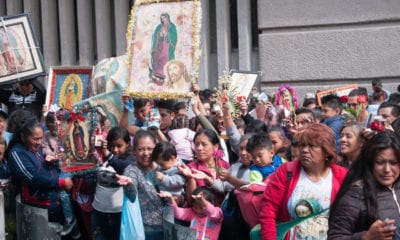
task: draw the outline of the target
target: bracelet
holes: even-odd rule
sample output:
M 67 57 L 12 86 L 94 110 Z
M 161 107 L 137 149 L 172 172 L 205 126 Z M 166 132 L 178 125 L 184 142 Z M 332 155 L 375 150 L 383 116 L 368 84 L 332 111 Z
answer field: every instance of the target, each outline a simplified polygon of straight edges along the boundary
M 230 116 L 225 116 L 222 118 L 227 119 L 233 118 Z

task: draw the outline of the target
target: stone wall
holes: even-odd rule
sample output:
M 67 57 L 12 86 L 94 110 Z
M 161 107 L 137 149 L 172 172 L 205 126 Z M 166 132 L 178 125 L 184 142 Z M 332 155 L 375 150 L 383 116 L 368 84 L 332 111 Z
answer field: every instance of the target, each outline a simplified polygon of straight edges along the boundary
M 374 77 L 382 79 L 384 88 L 394 92 L 400 83 L 400 1 L 396 0 L 377 1 L 373 0 L 300 0 L 263 0 L 258 2 L 259 49 L 260 69 L 264 73 L 262 79 L 262 88 L 272 94 L 281 84 L 288 83 L 295 87 L 301 100 L 306 92 L 314 92 L 318 89 L 327 89 L 348 84 L 357 83 L 371 91 L 371 82 Z

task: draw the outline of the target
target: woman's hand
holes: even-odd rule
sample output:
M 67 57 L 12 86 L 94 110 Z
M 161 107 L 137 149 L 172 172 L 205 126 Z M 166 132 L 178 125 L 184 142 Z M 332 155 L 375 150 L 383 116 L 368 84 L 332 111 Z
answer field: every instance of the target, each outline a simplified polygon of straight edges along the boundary
M 154 174 L 156 174 L 156 178 L 160 181 L 162 181 L 164 177 L 164 174 L 161 172 L 158 171 Z
M 388 240 L 392 240 L 395 232 L 396 227 L 395 226 L 395 220 L 389 220 L 389 219 L 384 221 L 380 220 L 376 220 L 370 227 L 363 237 L 363 240 L 370 240 L 377 239 Z
M 117 180 L 118 183 L 123 186 L 128 186 L 133 184 L 133 182 L 131 178 L 123 175 L 120 175 L 116 174 Z
M 110 151 L 108 149 L 108 144 L 106 140 L 101 140 L 102 142 L 101 144 L 103 156 L 106 157 L 110 155 Z
M 174 201 L 174 199 L 171 193 L 169 192 L 162 191 L 156 195 L 160 196 L 159 197 L 164 199 L 168 202 L 167 203 L 171 205 Z
M 68 190 L 72 189 L 73 185 L 73 180 L 70 178 L 65 178 L 65 184 L 64 188 L 67 190 Z
M 193 176 L 192 177 L 192 172 L 191 168 L 190 168 L 185 164 L 181 164 L 177 166 L 178 168 L 179 173 L 185 176 L 185 177 L 192 178 Z
M 228 169 L 223 168 L 219 168 L 218 171 L 219 176 L 222 181 L 228 181 L 231 175 L 230 174 Z
M 203 181 L 207 184 L 205 185 L 211 186 L 213 184 L 214 180 L 214 179 L 205 173 L 199 170 L 195 169 L 191 169 L 192 171 L 192 177 L 198 180 L 205 180 Z

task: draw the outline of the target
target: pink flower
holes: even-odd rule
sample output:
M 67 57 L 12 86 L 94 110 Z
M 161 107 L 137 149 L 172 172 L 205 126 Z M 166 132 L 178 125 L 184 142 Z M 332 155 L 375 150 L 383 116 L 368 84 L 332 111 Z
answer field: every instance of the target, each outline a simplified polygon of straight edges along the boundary
M 357 102 L 360 103 L 367 103 L 367 99 L 366 96 L 362 95 L 361 95 L 357 97 Z
M 220 149 L 216 150 L 212 153 L 212 155 L 216 160 L 217 160 L 221 159 L 223 155 L 223 151 Z

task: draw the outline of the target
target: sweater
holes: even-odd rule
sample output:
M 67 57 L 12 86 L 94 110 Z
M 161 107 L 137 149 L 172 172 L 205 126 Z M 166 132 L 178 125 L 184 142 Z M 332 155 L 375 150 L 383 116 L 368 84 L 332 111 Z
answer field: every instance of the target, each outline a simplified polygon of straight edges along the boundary
M 53 164 L 46 164 L 42 151 L 36 152 L 31 152 L 23 145 L 19 143 L 13 146 L 8 155 L 8 161 L 12 174 L 21 187 L 21 201 L 28 204 L 44 208 L 49 207 L 51 203 L 58 200 L 58 190 L 65 186 L 65 180 L 59 177 L 59 172 Z
M 133 183 L 132 185 L 124 186 L 124 192 L 131 202 L 134 202 L 138 196 L 143 221 L 144 229 L 146 233 L 158 232 L 163 231 L 163 227 L 162 223 L 163 217 L 163 201 L 158 197 L 156 189 L 155 172 L 154 170 L 144 171 L 140 169 L 135 165 L 130 165 L 124 170 L 124 175 L 131 178 Z
M 261 204 L 262 204 L 259 219 L 261 226 L 261 237 L 263 240 L 268 239 L 276 239 L 277 236 L 276 227 L 277 222 L 286 222 L 291 220 L 291 218 L 288 209 L 288 202 L 298 182 L 302 166 L 299 160 L 285 163 L 275 171 L 275 173 L 271 175 L 270 180 L 264 192 L 264 197 Z M 331 203 L 334 199 L 348 170 L 335 164 L 332 164 L 331 168 L 332 170 L 332 180 Z M 289 174 L 288 169 L 294 169 Z M 289 237 L 286 234 L 286 239 Z
M 199 216 L 190 208 L 181 208 L 177 206 L 175 202 L 172 206 L 174 211 L 175 218 L 181 220 L 190 222 L 190 228 L 196 229 L 197 233 L 197 239 L 200 240 L 206 239 L 213 240 L 218 240 L 219 233 L 221 228 L 223 217 L 223 213 L 221 208 L 213 206 L 209 201 L 206 206 L 206 216 Z

